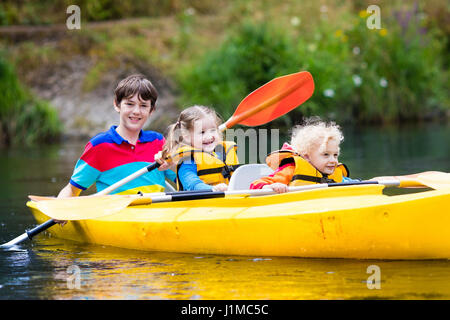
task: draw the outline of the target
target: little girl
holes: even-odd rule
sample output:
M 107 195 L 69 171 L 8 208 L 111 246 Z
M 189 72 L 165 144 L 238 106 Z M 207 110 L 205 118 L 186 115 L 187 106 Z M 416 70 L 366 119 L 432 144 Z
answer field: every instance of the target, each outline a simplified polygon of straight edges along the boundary
M 266 158 L 266 162 L 275 172 L 271 175 L 257 180 L 252 183 L 250 189 L 270 188 L 279 193 L 287 192 L 287 186 L 293 186 L 318 183 L 353 182 L 358 181 L 348 178 L 349 172 L 347 168 L 344 164 L 338 163 L 339 149 L 340 142 L 344 139 L 342 133 L 338 125 L 333 122 L 327 122 L 322 121 L 317 116 L 306 120 L 303 125 L 294 127 L 291 140 L 291 145 L 285 143 L 281 150 L 273 152 Z
M 202 190 L 225 191 L 232 173 L 238 166 L 238 159 L 236 151 L 237 146 L 234 142 L 222 141 L 222 135 L 218 128 L 221 123 L 220 119 L 213 109 L 203 106 L 193 106 L 181 112 L 177 122 L 169 126 L 166 142 L 163 148 L 162 157 L 171 156 L 176 165 L 177 183 L 178 190 Z

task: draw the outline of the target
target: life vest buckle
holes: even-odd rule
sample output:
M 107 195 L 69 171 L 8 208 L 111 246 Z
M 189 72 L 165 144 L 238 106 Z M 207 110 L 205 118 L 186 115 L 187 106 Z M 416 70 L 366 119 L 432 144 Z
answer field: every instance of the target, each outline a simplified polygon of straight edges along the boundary
M 223 168 L 221 173 L 225 179 L 227 179 L 231 178 L 231 170 L 229 166 L 227 165 L 226 164 Z

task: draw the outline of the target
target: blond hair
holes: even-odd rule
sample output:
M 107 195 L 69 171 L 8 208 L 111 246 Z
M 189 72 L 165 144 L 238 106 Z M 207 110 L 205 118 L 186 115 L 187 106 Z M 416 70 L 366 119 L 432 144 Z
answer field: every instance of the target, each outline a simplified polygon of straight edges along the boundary
M 218 128 L 222 122 L 221 118 L 218 115 L 214 110 L 208 107 L 199 105 L 194 105 L 182 111 L 179 116 L 176 122 L 168 126 L 166 141 L 163 147 L 162 156 L 166 157 L 173 154 L 176 150 L 183 146 L 190 145 L 187 138 L 191 133 L 195 126 L 195 122 L 209 116 L 213 118 Z
M 315 149 L 322 150 L 326 148 L 329 141 L 334 141 L 338 143 L 338 145 L 342 142 L 344 138 L 340 127 L 336 123 L 331 121 L 329 122 L 322 121 L 319 117 L 313 117 L 306 119 L 302 125 L 295 126 L 292 131 L 291 144 L 295 151 L 302 156 L 308 154 Z

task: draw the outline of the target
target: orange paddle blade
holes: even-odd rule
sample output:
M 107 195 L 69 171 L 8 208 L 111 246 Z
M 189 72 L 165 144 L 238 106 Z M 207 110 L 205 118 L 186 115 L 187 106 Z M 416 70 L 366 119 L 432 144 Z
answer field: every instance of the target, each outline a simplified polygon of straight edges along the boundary
M 229 128 L 237 124 L 249 126 L 256 126 L 264 124 L 273 120 L 283 115 L 292 110 L 306 101 L 311 97 L 314 91 L 314 82 L 311 74 L 305 71 L 279 77 L 272 80 L 251 93 L 240 103 L 232 117 L 224 124 Z

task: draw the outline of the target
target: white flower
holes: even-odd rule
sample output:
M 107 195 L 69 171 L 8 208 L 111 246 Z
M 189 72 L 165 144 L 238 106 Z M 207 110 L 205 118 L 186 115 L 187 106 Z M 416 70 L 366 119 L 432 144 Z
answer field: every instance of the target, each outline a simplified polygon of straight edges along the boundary
M 383 77 L 382 77 L 379 82 L 379 85 L 384 88 L 386 88 L 388 85 L 388 81 Z
M 333 89 L 325 89 L 323 93 L 325 97 L 332 98 L 334 96 L 335 92 Z
M 311 45 L 310 43 L 307 47 L 308 51 L 312 52 L 316 51 L 317 47 L 317 45 L 313 43 Z
M 326 13 L 328 10 L 327 6 L 326 5 L 322 5 L 320 8 L 320 12 L 322 13 Z
M 190 16 L 194 15 L 196 12 L 194 8 L 190 7 L 186 9 L 184 13 L 186 14 L 184 15 Z
M 293 17 L 292 17 L 290 21 L 293 26 L 295 26 L 295 27 L 300 25 L 301 23 L 301 19 L 299 17 L 295 16 Z
M 362 78 L 358 75 L 353 75 L 352 78 L 355 85 L 355 86 L 359 87 L 362 83 Z
M 358 55 L 360 52 L 360 48 L 357 46 L 355 46 L 352 51 L 353 51 L 354 56 L 355 55 Z

